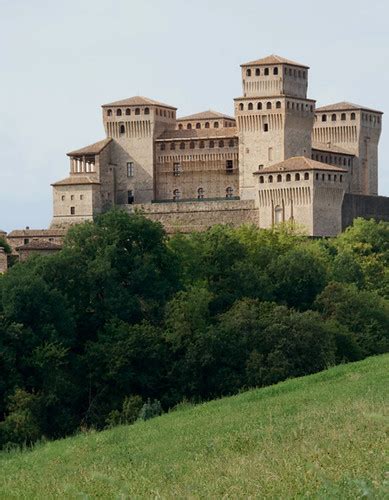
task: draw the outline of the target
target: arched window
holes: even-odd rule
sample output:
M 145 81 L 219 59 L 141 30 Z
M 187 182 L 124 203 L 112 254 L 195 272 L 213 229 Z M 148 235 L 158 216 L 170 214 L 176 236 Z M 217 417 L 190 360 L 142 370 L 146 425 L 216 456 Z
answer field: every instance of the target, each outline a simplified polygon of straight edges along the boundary
M 337 180 L 337 176 L 335 173 L 334 178 L 335 183 Z
M 219 122 L 215 121 L 217 122 L 214 122 L 214 128 L 219 128 Z
M 328 179 L 330 182 L 331 178 L 331 174 L 328 174 Z
M 306 172 L 304 174 L 304 180 L 309 180 L 309 174 L 310 173 Z
M 187 129 L 190 129 L 188 130 L 192 129 L 192 126 L 189 122 L 187 125 Z
M 166 110 L 164 110 L 163 113 L 164 117 L 168 116 L 167 115 Z
M 209 148 L 214 148 L 214 141 L 212 140 L 210 140 L 209 144 Z
M 175 150 L 175 144 L 173 141 L 170 145 L 170 149 L 173 150 Z
M 306 71 L 303 71 L 303 78 L 306 79 Z
M 354 112 L 352 114 L 351 112 L 350 118 L 351 120 L 355 120 L 356 118 L 356 116 Z
M 112 116 L 112 109 L 108 109 L 107 112 L 107 116 Z
M 342 113 L 341 115 L 341 119 L 342 121 L 346 120 L 346 113 Z
M 196 129 L 200 129 L 201 127 L 201 123 L 197 122 L 199 123 L 196 123 Z
M 282 221 L 282 207 L 278 205 L 277 205 L 274 210 L 274 218 L 275 224 L 280 224 Z
M 205 146 L 205 145 L 204 141 L 200 141 L 199 146 L 202 150 Z
M 186 143 L 182 142 L 180 144 L 180 149 L 183 150 L 185 149 L 185 144 Z
M 166 146 L 163 142 L 160 147 L 161 151 L 164 151 L 166 148 Z
M 204 190 L 201 186 L 199 189 L 198 187 L 197 194 L 197 198 L 199 199 L 203 199 L 204 197 Z
M 300 181 L 300 175 L 301 174 L 297 173 L 295 175 L 295 181 Z
M 147 115 L 151 114 L 150 113 L 150 110 L 147 106 L 144 110 L 144 114 Z
M 253 110 L 253 105 L 254 104 L 250 103 L 248 105 L 248 110 Z
M 341 183 L 343 181 L 343 177 L 344 176 L 340 175 L 339 180 Z
M 191 148 L 189 149 L 194 149 L 195 147 L 195 142 L 191 141 L 189 147 Z
M 323 114 L 322 117 L 322 122 L 326 122 L 327 120 L 327 115 Z
M 291 181 L 291 174 L 287 173 L 289 174 L 286 174 L 286 180 L 287 182 Z
M 260 69 L 258 68 L 256 68 L 255 73 L 256 76 L 260 76 Z
M 234 140 L 232 139 L 230 139 L 228 145 L 230 147 L 234 147 Z
M 224 146 L 224 141 L 222 140 L 220 140 L 218 144 L 219 148 L 223 148 Z
M 125 133 L 125 127 L 122 123 L 120 126 L 120 135 L 126 134 Z
M 244 105 L 245 104 L 241 103 L 239 105 L 239 110 L 242 110 L 240 111 L 244 110 Z
M 257 108 L 258 110 L 262 110 L 262 103 L 260 102 L 257 103 Z
M 121 109 L 117 109 L 116 111 L 116 115 L 119 116 L 123 115 L 122 114 L 122 110 Z
M 259 178 L 259 183 L 263 184 L 264 182 L 264 176 L 261 175 Z
M 269 175 L 268 180 L 269 183 L 272 183 L 273 181 L 273 176 L 271 175 Z
M 125 114 L 128 116 L 131 115 L 131 111 L 130 108 L 128 108 L 125 110 Z
M 283 175 L 279 174 L 277 176 L 277 182 L 282 182 L 282 176 Z
M 232 198 L 233 196 L 233 188 L 231 187 L 227 187 L 226 190 L 226 198 Z
M 335 113 L 331 115 L 331 121 L 336 121 L 337 119 L 337 117 Z
M 181 130 L 183 129 L 183 125 L 180 123 L 178 127 L 180 131 Z
M 273 71 L 273 75 L 278 75 L 278 67 L 274 67 Z
M 269 68 L 265 68 L 264 73 L 265 76 L 268 76 L 269 74 Z
M 266 105 L 266 109 L 272 109 L 272 105 L 271 102 L 267 102 Z
M 281 103 L 282 102 L 278 101 L 276 103 L 276 108 L 279 108 L 277 109 L 281 108 Z
M 313 112 L 313 105 L 310 105 L 310 111 Z M 316 117 L 315 116 L 315 118 L 316 118 Z
M 209 122 L 206 122 L 205 124 L 205 128 L 208 128 L 206 129 L 210 128 L 210 126 Z
M 135 111 L 135 115 L 140 115 L 140 108 L 136 108 Z
M 298 77 L 301 78 L 301 70 L 298 70 Z
M 295 68 L 293 71 L 293 76 L 296 77 L 297 75 L 297 71 Z
M 181 195 L 180 191 L 179 189 L 175 189 L 173 192 L 173 201 L 178 201 L 180 199 Z
M 251 69 L 247 69 L 246 72 L 246 76 L 251 77 Z

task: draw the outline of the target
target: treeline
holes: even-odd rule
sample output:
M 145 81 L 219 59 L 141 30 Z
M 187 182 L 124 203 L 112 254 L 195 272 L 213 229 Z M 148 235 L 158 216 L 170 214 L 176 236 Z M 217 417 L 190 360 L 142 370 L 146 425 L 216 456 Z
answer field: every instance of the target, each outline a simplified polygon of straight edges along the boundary
M 389 223 L 360 220 L 338 238 L 312 240 L 286 227 L 271 230 L 259 230 L 254 227 L 231 228 L 217 225 L 205 233 L 167 237 L 161 226 L 138 215 L 129 216 L 119 211 L 110 211 L 94 222 L 76 226 L 69 231 L 63 251 L 51 257 L 36 257 L 13 266 L 0 280 L 0 446 L 31 443 L 41 438 L 60 438 L 84 428 L 98 429 L 155 415 L 184 401 L 196 402 L 235 393 L 246 388 L 272 384 L 287 378 L 313 373 L 335 364 L 389 351 Z

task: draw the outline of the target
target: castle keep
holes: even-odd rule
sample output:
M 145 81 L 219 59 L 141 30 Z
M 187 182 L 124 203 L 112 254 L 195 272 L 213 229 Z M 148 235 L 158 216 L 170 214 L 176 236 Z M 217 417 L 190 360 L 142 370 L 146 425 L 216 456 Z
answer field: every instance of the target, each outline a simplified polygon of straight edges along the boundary
M 138 209 L 151 219 L 161 221 L 168 232 L 203 230 L 218 222 L 236 225 L 252 223 L 262 228 L 268 228 L 285 221 L 293 221 L 313 236 L 332 236 L 337 234 L 357 216 L 389 219 L 389 198 L 378 197 L 378 144 L 381 131 L 382 112 L 347 102 L 341 102 L 317 108 L 314 100 L 307 97 L 309 70 L 308 66 L 274 55 L 241 65 L 242 95 L 234 99 L 234 117 L 213 111 L 206 111 L 183 117 L 177 117 L 177 107 L 138 96 L 102 105 L 102 116 L 106 137 L 101 141 L 69 153 L 70 172 L 68 177 L 53 184 L 53 217 L 50 229 L 41 231 L 33 241 L 45 239 L 52 245 L 58 244 L 57 234 L 64 234 L 68 225 L 88 220 L 115 205 L 121 206 L 131 212 Z M 9 233 L 8 239 L 12 247 L 32 244 L 29 231 Z

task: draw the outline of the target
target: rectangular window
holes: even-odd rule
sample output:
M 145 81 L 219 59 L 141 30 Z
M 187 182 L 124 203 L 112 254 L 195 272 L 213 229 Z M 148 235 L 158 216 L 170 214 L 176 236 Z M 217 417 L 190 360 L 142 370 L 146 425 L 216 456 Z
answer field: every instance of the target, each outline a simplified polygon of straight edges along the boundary
M 75 215 L 75 207 L 70 207 L 70 213 L 71 215 Z
M 226 160 L 226 173 L 230 174 L 233 173 L 233 160 Z
M 127 177 L 133 177 L 134 175 L 134 163 L 132 162 L 127 162 Z
M 273 159 L 273 149 L 274 148 L 270 147 L 268 149 L 268 161 L 272 161 Z
M 29 243 L 29 239 L 27 238 L 25 238 L 24 241 L 24 245 L 27 245 Z
M 263 127 L 264 127 L 264 132 L 268 132 L 269 128 L 268 124 L 266 122 Z
M 128 193 L 128 201 L 127 199 L 128 204 L 133 204 L 134 202 L 134 195 L 132 190 L 129 190 Z
M 173 175 L 175 176 L 179 176 L 181 172 L 182 168 L 181 170 L 181 164 L 179 163 L 174 163 L 173 166 Z

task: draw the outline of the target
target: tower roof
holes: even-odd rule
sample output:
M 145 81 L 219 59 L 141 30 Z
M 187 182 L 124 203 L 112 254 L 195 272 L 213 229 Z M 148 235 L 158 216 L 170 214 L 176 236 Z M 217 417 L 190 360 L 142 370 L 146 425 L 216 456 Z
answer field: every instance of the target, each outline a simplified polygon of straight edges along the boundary
M 309 69 L 309 67 L 305 65 L 296 62 L 282 57 L 274 54 L 270 55 L 260 59 L 241 64 L 241 67 L 256 65 L 271 65 L 286 64 L 291 65 Z
M 141 96 L 135 96 L 121 100 L 112 102 L 107 104 L 103 104 L 102 107 L 117 106 L 139 106 L 146 105 L 164 107 L 176 110 L 177 108 L 173 106 Z
M 376 110 L 363 106 L 349 102 L 343 101 L 336 103 L 327 105 L 320 107 L 315 110 L 320 112 L 325 111 L 336 111 L 357 110 L 364 110 L 381 114 L 383 114 L 383 112 Z
M 334 166 L 317 161 L 311 159 L 303 156 L 298 156 L 289 158 L 281 162 L 269 166 L 255 172 L 253 174 L 274 173 L 307 170 L 319 170 L 332 171 L 345 173 L 349 172 L 347 170 L 336 166 Z
M 179 121 L 200 120 L 215 119 L 223 118 L 225 119 L 234 120 L 235 122 L 235 118 L 228 115 L 223 114 L 219 112 L 211 110 L 206 110 L 208 111 L 205 111 L 182 117 L 176 119 Z
M 77 175 L 74 175 L 59 181 L 52 184 L 52 186 L 59 186 L 80 185 L 92 185 L 96 184 L 97 185 L 101 184 L 99 181 L 91 177 L 87 176 L 80 176 L 76 174 Z
M 99 154 L 112 140 L 112 138 L 107 138 L 77 150 L 67 153 L 68 156 L 75 156 L 94 155 Z

